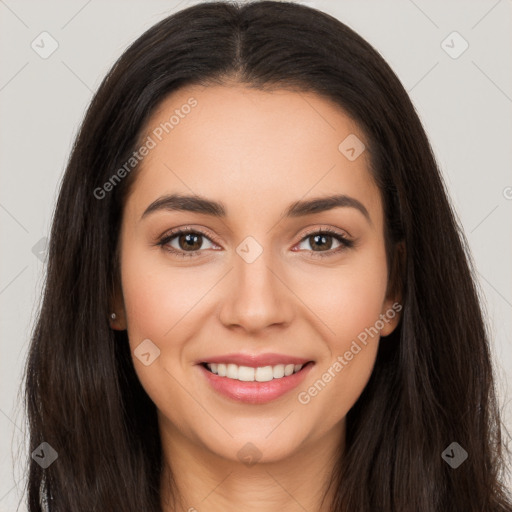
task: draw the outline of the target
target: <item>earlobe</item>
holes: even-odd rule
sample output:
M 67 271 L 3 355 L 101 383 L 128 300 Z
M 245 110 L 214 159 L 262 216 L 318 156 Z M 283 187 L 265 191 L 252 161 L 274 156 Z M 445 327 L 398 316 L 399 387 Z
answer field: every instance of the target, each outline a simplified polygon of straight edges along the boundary
M 124 304 L 122 298 L 122 291 L 119 285 L 115 285 L 115 291 L 113 292 L 113 296 L 110 301 L 111 306 L 108 314 L 109 318 L 110 327 L 114 330 L 126 330 L 126 318 Z
M 405 266 L 406 256 L 406 252 L 405 243 L 402 241 L 396 244 L 392 264 L 392 268 L 389 277 L 389 281 L 387 293 L 387 297 L 383 305 L 380 317 L 384 324 L 381 330 L 381 337 L 387 336 L 393 332 L 397 326 L 400 320 L 403 307 L 402 301 L 404 281 L 403 280 L 403 274 Z
M 111 312 L 109 316 L 109 321 L 111 329 L 116 330 L 125 330 L 126 328 L 126 324 L 124 314 L 124 312 L 120 314 L 115 312 Z
M 401 302 L 389 300 L 390 301 L 386 301 L 382 313 L 381 311 L 380 319 L 382 323 L 381 326 L 380 333 L 381 337 L 385 337 L 391 334 L 396 328 L 400 320 L 401 316 L 401 312 L 403 308 Z
M 114 329 L 116 324 L 117 316 L 115 312 L 112 312 L 110 315 L 110 320 L 109 318 L 110 326 L 113 330 Z
M 126 329 L 126 325 L 124 311 L 121 313 L 111 312 L 109 316 L 109 321 L 111 329 L 116 330 L 124 330 Z

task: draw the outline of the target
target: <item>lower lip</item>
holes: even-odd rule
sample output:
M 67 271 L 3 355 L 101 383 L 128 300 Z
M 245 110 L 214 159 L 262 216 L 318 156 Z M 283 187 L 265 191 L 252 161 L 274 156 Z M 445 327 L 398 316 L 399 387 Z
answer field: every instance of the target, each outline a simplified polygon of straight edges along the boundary
M 221 377 L 211 372 L 202 365 L 198 366 L 207 379 L 210 385 L 218 392 L 227 397 L 240 402 L 255 404 L 261 404 L 269 402 L 276 399 L 295 388 L 303 381 L 307 374 L 313 366 L 314 362 L 308 362 L 300 371 L 289 376 L 276 379 L 266 382 L 245 382 L 225 377 Z

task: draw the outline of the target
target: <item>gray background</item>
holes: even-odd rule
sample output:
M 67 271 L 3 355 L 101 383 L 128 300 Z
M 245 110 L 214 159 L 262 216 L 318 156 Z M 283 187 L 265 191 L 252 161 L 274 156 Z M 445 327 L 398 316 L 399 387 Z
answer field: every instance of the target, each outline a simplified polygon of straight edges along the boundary
M 197 1 L 41 1 L 0 0 L 0 117 L 0 219 L 1 241 L 0 276 L 0 512 L 15 510 L 24 485 L 25 419 L 20 405 L 20 380 L 44 276 L 44 238 L 48 235 L 58 188 L 76 131 L 92 95 L 109 68 L 127 45 L 160 19 Z M 512 143 L 512 0 L 444 1 L 409 0 L 391 1 L 318 0 L 306 3 L 334 15 L 368 40 L 388 61 L 408 91 L 429 136 L 472 251 L 493 337 L 493 350 L 499 379 L 498 389 L 507 427 L 512 431 L 511 385 L 512 379 L 511 316 L 512 302 L 511 256 L 512 250 Z M 30 45 L 44 30 L 50 33 L 60 46 L 45 60 Z M 441 44 L 455 30 L 470 44 L 458 58 L 452 58 Z M 462 41 L 452 37 L 445 43 L 452 53 L 461 50 Z

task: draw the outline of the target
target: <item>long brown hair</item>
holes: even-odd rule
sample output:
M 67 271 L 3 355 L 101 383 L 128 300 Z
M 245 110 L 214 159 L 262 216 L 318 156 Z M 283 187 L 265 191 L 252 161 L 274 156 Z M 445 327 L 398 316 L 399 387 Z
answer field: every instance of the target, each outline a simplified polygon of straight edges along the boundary
M 266 1 L 240 5 L 224 2 L 198 4 L 170 16 L 150 28 L 124 52 L 98 88 L 81 126 L 62 183 L 52 226 L 44 296 L 31 341 L 24 382 L 31 451 L 46 441 L 59 455 L 45 470 L 29 454 L 27 499 L 30 512 L 40 511 L 40 487 L 47 496 L 51 512 L 107 511 L 154 512 L 160 511 L 161 448 L 155 407 L 136 378 L 126 332 L 112 331 L 108 324 L 109 300 L 118 276 L 118 237 L 124 201 L 137 168 L 101 199 L 94 194 L 132 154 L 146 120 L 168 94 L 188 84 L 223 84 L 229 78 L 259 89 L 284 88 L 317 93 L 341 106 L 359 125 L 368 139 L 372 173 L 383 197 L 388 262 L 403 290 L 402 322 L 379 348 L 373 375 L 347 418 L 346 455 L 338 461 L 330 483 L 336 494 L 331 510 L 365 512 L 512 511 L 511 501 L 502 483 L 506 451 L 495 391 L 489 344 L 467 243 L 451 207 L 429 142 L 406 91 L 380 54 L 350 28 L 329 15 L 300 4 Z M 468 453 L 468 458 L 455 469 L 441 455 L 455 441 Z M 394 249 L 401 243 L 406 250 L 401 261 Z

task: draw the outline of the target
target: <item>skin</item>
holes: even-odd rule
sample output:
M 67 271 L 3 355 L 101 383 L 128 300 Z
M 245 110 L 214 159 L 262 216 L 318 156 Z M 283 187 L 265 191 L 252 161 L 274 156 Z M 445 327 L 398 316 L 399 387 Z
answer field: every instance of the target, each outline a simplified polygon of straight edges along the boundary
M 369 172 L 368 150 L 351 162 L 337 148 L 350 133 L 365 141 L 363 131 L 335 104 L 315 94 L 280 90 L 265 93 L 231 82 L 223 86 L 189 86 L 168 96 L 146 125 L 145 136 L 193 96 L 199 104 L 144 158 L 124 208 L 120 240 L 121 283 L 112 305 L 117 317 L 111 328 L 127 330 L 132 353 L 143 340 L 150 339 L 161 353 L 148 367 L 133 356 L 134 365 L 140 382 L 157 407 L 164 459 L 173 472 L 182 501 L 173 506 L 169 502 L 167 470 L 162 477 L 161 496 L 163 511 L 325 511 L 329 503 L 320 501 L 338 452 L 342 454 L 346 415 L 367 384 L 375 361 L 380 336 L 375 336 L 308 404 L 300 404 L 296 396 L 320 378 L 366 327 L 372 326 L 400 298 L 387 296 L 388 283 L 381 195 Z M 274 401 L 258 405 L 241 403 L 224 397 L 211 388 L 195 362 L 231 352 L 259 353 L 274 352 L 315 360 L 315 364 L 302 385 Z M 158 210 L 140 219 L 146 208 L 160 196 L 172 193 L 195 194 L 224 203 L 228 215 L 223 219 L 192 212 Z M 369 212 L 370 221 L 355 207 L 341 207 L 296 218 L 281 217 L 290 203 L 335 193 L 346 194 L 360 201 Z M 204 230 L 209 238 L 199 237 L 197 256 L 185 259 L 169 253 L 156 243 L 172 229 L 187 226 Z M 314 235 L 305 236 L 309 229 L 317 232 L 328 227 L 356 242 L 353 247 L 334 253 L 341 243 L 330 237 L 316 252 Z M 264 250 L 256 260 L 249 264 L 235 250 L 247 236 L 252 236 Z M 248 466 L 236 454 L 250 441 L 262 454 L 258 463 Z M 385 337 L 397 327 L 399 313 L 379 331 Z M 185 253 L 188 247 L 176 237 L 167 244 Z

